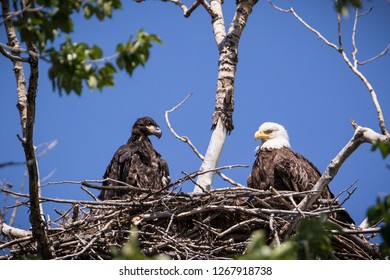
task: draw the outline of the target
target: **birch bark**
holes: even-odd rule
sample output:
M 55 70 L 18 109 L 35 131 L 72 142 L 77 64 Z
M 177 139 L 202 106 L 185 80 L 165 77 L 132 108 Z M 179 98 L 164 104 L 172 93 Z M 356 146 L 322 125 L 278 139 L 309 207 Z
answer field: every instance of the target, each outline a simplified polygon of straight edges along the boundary
M 227 136 L 234 128 L 233 120 L 234 102 L 234 84 L 236 69 L 238 61 L 238 46 L 241 35 L 246 25 L 248 18 L 252 11 L 254 6 L 259 1 L 255 0 L 247 0 L 237 1 L 236 10 L 232 21 L 227 32 L 224 19 L 221 0 L 210 0 L 210 6 L 214 35 L 219 50 L 218 75 L 215 108 L 212 120 L 212 135 L 204 159 L 200 168 L 201 172 L 217 168 Z M 216 172 L 208 172 L 199 176 L 195 185 L 194 192 L 199 192 L 211 190 L 212 183 Z

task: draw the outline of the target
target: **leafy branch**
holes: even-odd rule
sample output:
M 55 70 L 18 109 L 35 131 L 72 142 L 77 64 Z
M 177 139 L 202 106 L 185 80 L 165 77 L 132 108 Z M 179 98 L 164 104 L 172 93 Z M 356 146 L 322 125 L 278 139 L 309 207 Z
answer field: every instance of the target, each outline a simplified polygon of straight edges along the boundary
M 109 57 L 103 57 L 103 50 L 97 45 L 90 46 L 85 43 L 72 42 L 69 36 L 57 47 L 50 47 L 61 34 L 70 35 L 74 30 L 72 15 L 81 11 L 86 19 L 90 19 L 95 16 L 98 20 L 102 21 L 107 17 L 111 18 L 114 11 L 122 8 L 121 0 L 97 0 L 85 1 L 73 0 L 67 1 L 45 0 L 28 1 L 25 6 L 15 0 L 15 11 L 8 11 L 3 14 L 3 23 L 11 22 L 19 33 L 21 42 L 34 42 L 38 49 L 34 51 L 10 44 L 0 43 L 0 54 L 14 62 L 30 63 L 30 57 L 38 58 L 51 64 L 49 75 L 54 90 L 58 90 L 61 96 L 62 90 L 69 94 L 73 92 L 80 96 L 85 84 L 91 89 L 101 90 L 105 87 L 110 87 L 114 85 L 114 75 L 118 68 L 125 71 L 131 76 L 139 65 L 144 66 L 150 55 L 149 51 L 153 43 L 161 44 L 161 40 L 155 34 L 149 34 L 143 30 L 138 31 L 135 38 L 131 37 L 127 42 L 117 44 L 117 53 Z M 116 58 L 116 67 L 110 62 Z

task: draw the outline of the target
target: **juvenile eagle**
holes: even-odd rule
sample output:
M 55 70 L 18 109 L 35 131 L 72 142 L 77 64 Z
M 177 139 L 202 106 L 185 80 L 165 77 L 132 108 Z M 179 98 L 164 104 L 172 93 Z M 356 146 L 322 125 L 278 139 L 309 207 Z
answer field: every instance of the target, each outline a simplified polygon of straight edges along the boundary
M 289 137 L 286 130 L 283 126 L 276 123 L 266 122 L 259 127 L 254 136 L 256 140 L 262 140 L 262 145 L 256 148 L 256 158 L 249 176 L 247 182 L 248 187 L 263 190 L 268 190 L 271 186 L 277 190 L 294 191 L 299 192 L 306 191 L 310 191 L 322 175 L 317 168 L 306 158 L 290 149 Z M 335 218 L 340 221 L 354 225 L 354 221 L 346 211 L 341 211 L 335 214 Z M 327 186 L 321 194 L 321 198 L 328 199 L 334 198 L 334 196 Z
M 154 148 L 148 136 L 153 135 L 159 138 L 162 136 L 162 132 L 158 124 L 151 117 L 144 117 L 136 120 L 132 128 L 132 132 L 127 144 L 123 145 L 117 150 L 107 168 L 103 177 L 104 179 L 109 178 L 118 181 L 124 182 L 132 186 L 147 189 L 158 190 L 169 185 L 170 181 L 169 170 L 166 161 L 162 159 L 160 154 Z M 120 198 L 129 191 L 103 189 L 98 198 L 102 200 Z M 108 180 L 103 182 L 103 186 L 113 186 L 119 184 L 112 181 Z

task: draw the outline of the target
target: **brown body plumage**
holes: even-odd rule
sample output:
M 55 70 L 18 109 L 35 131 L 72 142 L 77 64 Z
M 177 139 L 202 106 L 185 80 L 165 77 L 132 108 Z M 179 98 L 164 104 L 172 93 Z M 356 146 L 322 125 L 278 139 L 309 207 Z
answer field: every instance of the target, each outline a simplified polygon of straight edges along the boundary
M 109 178 L 115 181 L 108 180 L 104 181 L 103 186 L 114 186 L 119 184 L 114 181 L 124 182 L 132 186 L 147 189 L 158 190 L 168 186 L 170 182 L 169 171 L 166 161 L 162 159 L 160 154 L 154 148 L 148 136 L 154 135 L 160 138 L 162 134 L 160 128 L 154 120 L 149 117 L 144 117 L 139 119 L 133 124 L 131 136 L 126 144 L 122 146 L 117 150 L 107 168 L 103 177 L 105 179 Z M 100 192 L 99 199 L 103 200 L 120 198 L 129 193 L 128 191 L 107 189 Z
M 255 162 L 254 162 L 251 173 L 248 178 L 247 183 L 248 187 L 263 190 L 267 190 L 272 187 L 277 190 L 292 191 L 298 192 L 309 191 L 313 188 L 321 176 L 320 171 L 306 158 L 290 149 L 290 146 L 287 131 L 280 125 L 273 123 L 264 123 L 255 134 L 255 139 L 262 139 L 263 145 L 257 149 Z M 346 211 L 339 211 L 333 216 L 340 221 L 351 224 L 355 222 Z M 321 198 L 328 199 L 335 197 L 327 186 L 321 194 Z

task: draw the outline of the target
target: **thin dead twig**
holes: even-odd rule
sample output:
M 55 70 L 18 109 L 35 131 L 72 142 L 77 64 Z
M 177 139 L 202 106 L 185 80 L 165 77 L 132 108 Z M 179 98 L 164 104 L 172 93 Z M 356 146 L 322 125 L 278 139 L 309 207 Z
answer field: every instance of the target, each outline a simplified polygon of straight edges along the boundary
M 301 18 L 295 11 L 292 7 L 287 10 L 281 8 L 277 6 L 270 0 L 267 1 L 276 9 L 281 12 L 290 13 L 301 23 L 308 29 L 312 32 L 316 34 L 323 42 L 334 49 L 340 53 L 344 61 L 354 74 L 357 75 L 366 87 L 370 95 L 377 113 L 378 122 L 381 129 L 383 135 L 390 136 L 390 135 L 386 128 L 386 125 L 382 109 L 378 100 L 377 95 L 373 87 L 363 73 L 359 71 L 357 65 L 361 65 L 357 62 L 356 55 L 357 51 L 357 47 L 355 42 L 356 30 L 357 18 L 362 15 L 359 15 L 357 11 L 355 15 L 355 20 L 352 31 L 352 39 L 353 51 L 352 56 L 353 62 L 349 59 L 342 46 L 341 25 L 341 17 L 339 13 L 337 18 L 338 24 L 338 30 L 339 46 L 331 42 L 324 37 L 318 30 L 314 28 Z M 387 47 L 380 54 L 365 62 L 363 64 L 367 63 L 384 55 L 387 53 L 390 47 L 390 42 Z
M 165 118 L 167 125 L 171 132 L 176 138 L 185 143 L 188 144 L 193 151 L 197 156 L 197 157 L 203 161 L 204 160 L 204 156 L 200 153 L 196 147 L 187 136 L 180 136 L 173 128 L 170 122 L 169 118 L 169 114 L 175 111 L 176 110 L 188 100 L 192 95 L 192 93 L 190 93 L 178 104 L 169 110 L 168 109 L 165 113 Z M 205 173 L 210 172 L 215 172 L 224 180 L 237 187 L 243 188 L 246 187 L 237 182 L 219 171 L 215 169 L 210 169 Z M 197 175 L 206 174 L 204 173 L 200 173 Z

